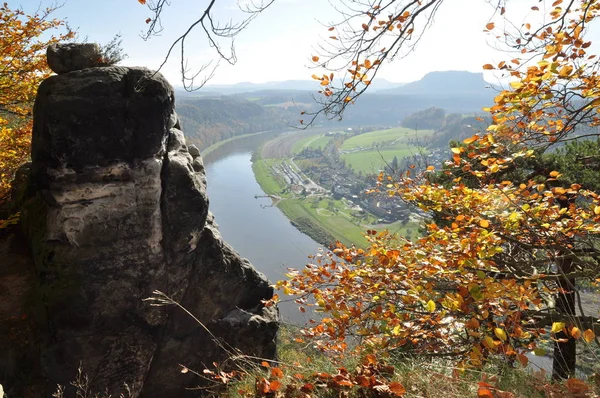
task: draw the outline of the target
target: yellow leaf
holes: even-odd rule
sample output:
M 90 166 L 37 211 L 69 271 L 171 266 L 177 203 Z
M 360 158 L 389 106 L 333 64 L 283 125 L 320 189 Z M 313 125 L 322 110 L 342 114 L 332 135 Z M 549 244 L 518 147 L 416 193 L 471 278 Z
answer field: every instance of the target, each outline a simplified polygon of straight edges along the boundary
M 510 82 L 510 86 L 514 89 L 517 90 L 523 87 L 523 83 L 516 81 L 512 82 Z
M 566 65 L 560 70 L 559 75 L 561 77 L 567 77 L 571 74 L 573 70 L 573 66 L 569 65 Z
M 451 147 L 451 152 L 455 154 L 459 154 L 461 153 L 461 149 L 456 147 L 452 148 Z
M 479 136 L 477 135 L 475 135 L 471 137 L 464 140 L 463 142 L 468 145 L 471 144 L 479 139 Z
M 494 333 L 498 339 L 499 339 L 504 342 L 507 340 L 507 335 L 505 331 L 503 329 L 499 328 L 495 328 L 494 331 Z
M 591 329 L 587 329 L 583 334 L 583 336 L 584 340 L 588 343 L 591 343 L 595 338 L 595 334 Z
M 595 206 L 594 208 L 594 212 L 596 215 L 600 215 L 600 206 Z
M 430 312 L 434 312 L 436 308 L 436 303 L 431 300 L 429 300 L 426 306 L 427 310 Z
M 483 228 L 488 228 L 490 224 L 488 220 L 482 219 L 481 221 L 480 219 L 479 225 Z
M 551 332 L 554 333 L 558 333 L 562 331 L 565 327 L 565 323 L 563 322 L 554 322 L 552 325 Z
M 484 340 L 484 344 L 490 349 L 494 349 L 495 347 L 493 338 L 492 338 L 489 336 L 485 336 Z
M 553 171 L 549 173 L 550 177 L 555 178 L 556 178 L 560 175 L 559 172 L 555 171 Z

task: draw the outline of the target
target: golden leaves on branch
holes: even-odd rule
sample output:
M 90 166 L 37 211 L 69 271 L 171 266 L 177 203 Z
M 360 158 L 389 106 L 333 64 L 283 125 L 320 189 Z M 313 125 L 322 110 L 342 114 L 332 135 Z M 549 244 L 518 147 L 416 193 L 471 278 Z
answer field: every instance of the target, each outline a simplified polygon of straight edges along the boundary
M 26 15 L 22 10 L 11 10 L 5 2 L 0 8 L 0 59 L 2 66 L 0 73 L 0 149 L 0 201 L 6 198 L 16 168 L 26 160 L 29 154 L 32 106 L 40 82 L 50 75 L 45 56 L 46 49 L 50 44 L 72 39 L 73 33 L 69 31 L 56 35 L 49 35 L 49 32 L 56 31 L 64 27 L 64 21 L 48 18 L 54 8 L 49 8 L 32 15 Z

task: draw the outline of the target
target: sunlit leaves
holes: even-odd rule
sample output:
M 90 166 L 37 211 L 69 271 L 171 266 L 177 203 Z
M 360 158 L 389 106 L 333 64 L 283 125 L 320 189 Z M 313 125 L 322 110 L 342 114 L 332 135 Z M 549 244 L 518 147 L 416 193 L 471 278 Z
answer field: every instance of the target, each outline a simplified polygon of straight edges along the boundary
M 10 184 L 17 167 L 27 159 L 29 151 L 31 128 L 31 117 L 33 101 L 40 82 L 50 74 L 45 57 L 45 52 L 48 45 L 71 38 L 73 34 L 69 32 L 53 37 L 51 32 L 65 26 L 62 21 L 50 19 L 52 8 L 41 10 L 33 15 L 25 15 L 21 10 L 11 10 L 5 2 L 0 8 L 0 56 L 2 67 L 0 71 L 0 137 L 0 201 L 4 199 L 10 189 Z
M 361 249 L 339 245 L 331 252 L 319 253 L 306 268 L 290 274 L 290 279 L 278 285 L 296 297 L 301 308 L 315 307 L 324 316 L 304 330 L 304 337 L 312 340 L 317 348 L 341 355 L 350 349 L 346 344 L 347 338 L 360 336 L 361 346 L 374 351 L 399 350 L 456 357 L 461 368 L 484 366 L 495 355 L 526 366 L 528 352 L 542 353 L 538 344 L 543 337 L 561 343 L 568 337 L 591 343 L 596 337 L 589 323 L 577 323 L 578 314 L 564 314 L 548 307 L 549 299 L 565 293 L 557 284 L 563 277 L 562 265 L 572 260 L 577 274 L 593 279 L 600 278 L 597 262 L 600 254 L 595 243 L 600 235 L 600 195 L 557 166 L 543 164 L 545 151 L 586 134 L 595 135 L 600 124 L 600 78 L 597 65 L 591 60 L 584 27 L 600 12 L 600 5 L 594 2 L 583 17 L 581 8 L 574 6 L 566 13 L 558 2 L 548 10 L 548 23 L 540 28 L 538 20 L 525 21 L 518 27 L 501 37 L 522 55 L 483 65 L 483 69 L 503 71 L 511 80 L 486 110 L 492 119 L 485 131 L 480 131 L 448 149 L 448 160 L 442 165 L 424 165 L 422 174 L 404 174 L 399 178 L 379 175 L 379 190 L 417 207 L 425 217 L 422 237 L 409 242 L 385 232 L 367 231 L 369 246 Z M 357 52 L 344 68 L 345 78 L 343 96 L 326 73 L 312 76 L 324 86 L 321 93 L 343 104 L 352 103 L 370 81 L 380 64 L 381 52 Z M 353 29 L 354 37 L 369 38 L 374 35 L 400 32 L 413 14 L 392 16 L 389 21 L 372 8 L 361 30 L 362 19 Z M 498 35 L 500 25 L 490 22 L 484 27 Z M 488 384 L 481 385 L 481 394 L 495 393 Z

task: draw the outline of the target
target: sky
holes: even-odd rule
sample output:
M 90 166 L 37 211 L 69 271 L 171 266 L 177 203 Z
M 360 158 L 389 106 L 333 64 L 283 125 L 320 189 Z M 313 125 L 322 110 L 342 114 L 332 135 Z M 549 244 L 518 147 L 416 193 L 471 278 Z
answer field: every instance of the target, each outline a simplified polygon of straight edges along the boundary
M 233 67 L 223 61 L 208 84 L 233 84 L 241 82 L 261 83 L 271 81 L 294 80 L 309 80 L 313 73 L 311 57 L 317 54 L 318 45 L 328 41 L 328 23 L 339 20 L 341 15 L 333 8 L 339 0 L 276 0 L 274 4 L 260 15 L 236 38 L 235 45 L 238 61 Z M 385 65 L 377 76 L 393 82 L 409 82 L 418 80 L 431 71 L 460 70 L 482 73 L 482 65 L 507 59 L 507 55 L 494 49 L 494 39 L 483 31 L 495 12 L 487 0 L 447 0 L 442 4 L 432 25 L 427 31 L 414 52 L 404 58 Z M 90 42 L 107 43 L 119 32 L 122 36 L 122 46 L 128 57 L 121 64 L 131 66 L 145 66 L 154 70 L 161 64 L 172 42 L 187 29 L 206 7 L 208 0 L 173 0 L 163 15 L 163 31 L 146 42 L 141 36 L 147 26 L 144 20 L 152 16 L 147 7 L 134 0 L 61 0 L 65 2 L 53 15 L 68 22 L 69 26 L 77 30 L 80 38 L 86 38 Z M 218 58 L 201 32 L 197 32 L 186 44 L 186 63 L 193 70 Z M 224 23 L 232 19 L 239 20 L 240 15 L 236 1 L 250 0 L 217 0 L 214 17 Z M 532 0 L 513 0 L 509 18 L 518 25 L 535 17 L 529 9 Z M 161 71 L 174 86 L 181 86 L 180 53 L 176 52 Z M 54 0 L 7 0 L 10 7 L 20 6 L 27 12 L 33 12 L 40 6 L 51 6 Z M 488 82 L 493 82 L 498 78 L 489 71 L 484 76 Z

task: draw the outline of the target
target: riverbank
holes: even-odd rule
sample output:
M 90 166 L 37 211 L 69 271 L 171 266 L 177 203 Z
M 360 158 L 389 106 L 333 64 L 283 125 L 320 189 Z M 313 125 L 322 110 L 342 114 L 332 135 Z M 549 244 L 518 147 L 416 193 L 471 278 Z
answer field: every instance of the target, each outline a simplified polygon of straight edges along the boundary
M 218 142 L 206 148 L 201 151 L 201 156 L 203 157 L 207 155 L 211 152 L 219 148 L 224 145 L 237 140 L 255 136 L 258 136 L 262 134 L 273 133 L 277 132 L 277 130 L 270 130 L 266 131 L 258 132 L 234 136 L 224 140 Z
M 322 190 L 309 192 L 299 184 L 289 184 L 282 172 L 286 162 L 293 163 L 290 159 L 278 158 L 262 158 L 263 146 L 254 153 L 252 160 L 252 168 L 257 182 L 265 193 L 282 198 L 276 205 L 296 228 L 309 236 L 318 243 L 329 246 L 339 241 L 348 246 L 354 245 L 360 247 L 364 247 L 368 244 L 364 234 L 367 225 L 377 222 L 374 216 L 361 212 L 351 203 L 345 200 L 335 200 Z M 300 179 L 308 179 L 303 174 Z M 296 173 L 301 173 L 298 169 Z

